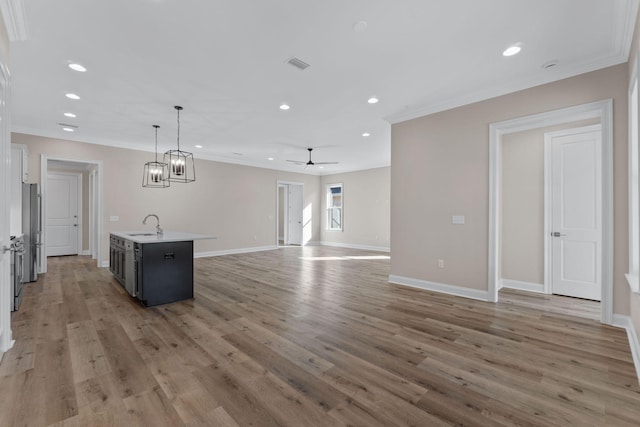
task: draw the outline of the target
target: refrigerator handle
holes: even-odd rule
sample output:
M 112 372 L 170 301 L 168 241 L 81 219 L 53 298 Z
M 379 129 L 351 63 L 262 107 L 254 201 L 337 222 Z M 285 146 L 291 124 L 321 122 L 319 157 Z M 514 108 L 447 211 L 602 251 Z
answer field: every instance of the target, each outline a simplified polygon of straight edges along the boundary
M 37 243 L 40 247 L 42 245 L 42 241 L 41 237 L 42 231 L 42 197 L 41 193 L 37 193 L 38 214 L 37 219 L 37 233 L 38 237 L 37 239 Z

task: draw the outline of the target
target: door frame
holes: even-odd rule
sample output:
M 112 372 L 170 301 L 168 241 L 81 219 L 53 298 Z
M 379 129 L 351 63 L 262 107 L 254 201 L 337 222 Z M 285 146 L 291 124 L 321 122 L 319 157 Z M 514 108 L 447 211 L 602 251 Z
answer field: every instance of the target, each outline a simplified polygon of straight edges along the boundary
M 83 189 L 82 184 L 83 178 L 83 174 L 79 172 L 69 171 L 62 171 L 56 170 L 47 172 L 47 182 L 50 174 L 57 175 L 63 175 L 75 177 L 77 181 L 77 220 L 78 226 L 76 243 L 77 247 L 77 255 L 82 255 L 83 229 L 83 214 L 82 216 L 83 208 Z M 43 215 L 44 218 L 41 218 L 41 221 L 45 222 L 47 217 L 46 217 L 44 208 L 47 200 L 42 192 L 43 195 L 41 199 Z M 42 248 L 45 248 L 40 252 L 43 252 L 45 257 L 49 255 L 46 254 L 46 246 L 43 244 Z M 46 228 L 43 227 L 41 231 L 43 235 L 46 235 Z
M 304 200 L 304 183 L 300 182 L 280 180 L 277 180 L 276 185 L 276 219 L 275 223 L 276 231 L 276 247 L 279 247 L 279 229 L 279 187 L 285 187 L 287 191 L 285 191 L 285 209 L 284 238 L 283 245 L 286 246 L 288 245 L 288 222 L 289 214 L 287 206 L 288 206 L 288 194 L 289 186 L 291 185 L 302 186 L 303 202 Z M 304 246 L 304 238 L 301 245 Z M 303 213 L 304 211 L 304 202 L 303 204 Z
M 288 206 L 288 184 L 284 184 L 278 183 L 277 188 L 276 224 L 276 246 L 280 246 L 279 242 L 280 232 L 282 231 L 283 241 L 282 246 L 285 246 L 288 239 L 288 227 L 286 226 L 288 223 L 288 209 L 284 209 L 283 213 L 283 229 L 284 230 L 280 230 L 280 189 L 284 189 L 283 194 L 283 206 Z
M 602 286 L 601 311 L 601 323 L 613 324 L 613 149 L 613 99 L 598 101 L 494 123 L 489 125 L 489 233 L 488 256 L 488 299 L 494 302 L 498 301 L 498 295 L 500 276 L 500 245 L 501 237 L 500 233 L 501 179 L 500 169 L 501 161 L 501 144 L 503 135 L 550 126 L 596 118 L 600 119 L 602 130 L 602 222 L 603 229 L 601 282 Z
M 552 240 L 551 231 L 553 206 L 552 199 L 552 190 L 553 184 L 551 172 L 552 160 L 552 152 L 551 148 L 552 138 L 558 136 L 598 131 L 602 134 L 602 127 L 601 124 L 583 126 L 544 133 L 544 231 L 545 235 L 544 244 L 544 275 L 543 292 L 546 294 L 553 294 L 552 282 L 553 283 L 552 275 L 553 255 L 551 249 Z M 604 240 L 604 235 L 601 235 L 601 239 Z M 600 259 L 601 264 L 604 260 Z M 600 206 L 602 212 L 603 206 Z
M 5 352 L 11 348 L 14 342 L 11 325 L 11 288 L 12 284 L 10 278 L 10 252 L 5 251 L 5 246 L 10 245 L 10 197 L 11 143 L 10 131 L 11 113 L 11 77 L 5 61 L 4 55 L 0 54 L 0 119 L 0 166 L 0 172 L 2 176 L 0 180 L 2 199 L 0 205 L 0 292 L 0 361 Z
M 89 203 L 94 206 L 90 223 L 95 227 L 95 231 L 90 229 L 89 233 L 94 233 L 95 237 L 92 258 L 96 259 L 97 267 L 103 267 L 102 258 L 102 254 L 103 250 L 102 246 L 103 208 L 103 162 L 100 160 L 81 160 L 58 157 L 41 154 L 40 180 L 40 184 L 42 211 L 42 237 L 41 242 L 46 251 L 46 220 L 47 216 L 46 207 L 47 186 L 48 166 L 49 160 L 75 163 L 79 165 L 85 165 L 96 172 L 92 183 L 93 190 L 90 186 L 90 195 L 91 199 Z M 47 259 L 46 254 L 40 257 L 39 273 L 46 273 L 47 269 Z

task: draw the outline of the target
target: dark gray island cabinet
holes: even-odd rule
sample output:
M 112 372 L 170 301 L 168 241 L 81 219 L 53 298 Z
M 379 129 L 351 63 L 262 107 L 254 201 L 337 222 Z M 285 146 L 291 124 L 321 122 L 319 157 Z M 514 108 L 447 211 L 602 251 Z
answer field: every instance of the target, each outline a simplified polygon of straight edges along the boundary
M 213 239 L 214 237 L 188 233 L 166 232 L 160 235 L 147 232 L 115 232 L 110 234 L 110 269 L 115 278 L 127 291 L 131 296 L 136 298 L 144 305 L 148 307 L 180 301 L 193 298 L 194 294 L 193 269 L 193 241 L 201 239 Z

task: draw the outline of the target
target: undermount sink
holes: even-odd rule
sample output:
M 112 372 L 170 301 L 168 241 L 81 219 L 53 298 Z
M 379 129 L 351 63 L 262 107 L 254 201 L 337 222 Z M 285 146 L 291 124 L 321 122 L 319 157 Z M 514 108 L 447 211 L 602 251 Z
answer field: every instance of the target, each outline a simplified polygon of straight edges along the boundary
M 126 235 L 130 236 L 153 236 L 157 234 L 155 233 L 131 233 Z

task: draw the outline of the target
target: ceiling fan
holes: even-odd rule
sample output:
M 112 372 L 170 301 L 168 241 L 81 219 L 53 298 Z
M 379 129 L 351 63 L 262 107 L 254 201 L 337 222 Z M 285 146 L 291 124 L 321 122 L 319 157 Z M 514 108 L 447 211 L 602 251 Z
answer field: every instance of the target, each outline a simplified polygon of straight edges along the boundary
M 338 164 L 338 162 L 313 162 L 311 158 L 311 155 L 313 148 L 306 148 L 309 152 L 309 159 L 307 162 L 294 160 L 287 160 L 285 161 L 290 162 L 301 165 L 306 165 L 306 167 L 310 166 L 319 165 Z

